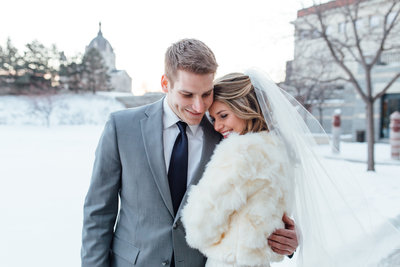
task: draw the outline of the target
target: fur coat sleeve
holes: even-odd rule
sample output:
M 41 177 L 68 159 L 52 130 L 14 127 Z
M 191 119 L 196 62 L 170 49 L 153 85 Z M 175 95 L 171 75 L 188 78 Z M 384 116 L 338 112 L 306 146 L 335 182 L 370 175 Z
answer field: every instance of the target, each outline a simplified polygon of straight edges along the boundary
M 182 212 L 182 220 L 186 230 L 186 239 L 190 246 L 198 249 L 208 257 L 208 261 L 213 261 L 230 266 L 269 266 L 269 262 L 282 260 L 283 256 L 274 253 L 268 245 L 267 239 L 275 229 L 284 228 L 282 217 L 284 212 L 290 214 L 292 193 L 291 187 L 292 171 L 284 146 L 277 137 L 267 132 L 262 132 L 243 135 L 232 134 L 218 145 L 198 185 L 190 187 L 188 201 Z

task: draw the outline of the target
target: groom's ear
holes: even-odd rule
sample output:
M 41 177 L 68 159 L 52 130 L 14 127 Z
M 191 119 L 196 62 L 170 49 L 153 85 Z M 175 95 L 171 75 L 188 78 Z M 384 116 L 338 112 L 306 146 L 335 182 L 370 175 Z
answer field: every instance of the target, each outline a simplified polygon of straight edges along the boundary
M 168 93 L 169 85 L 170 87 L 169 81 L 166 75 L 164 75 L 166 74 L 162 75 L 161 82 L 162 90 L 164 93 Z

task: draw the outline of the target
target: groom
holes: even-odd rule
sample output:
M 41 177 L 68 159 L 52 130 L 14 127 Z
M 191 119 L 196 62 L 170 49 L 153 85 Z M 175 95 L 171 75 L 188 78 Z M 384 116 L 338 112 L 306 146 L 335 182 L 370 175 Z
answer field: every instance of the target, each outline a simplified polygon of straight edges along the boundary
M 82 247 L 81 254 L 83 267 L 126 267 L 130 266 L 149 267 L 157 266 L 202 267 L 205 263 L 205 257 L 198 251 L 187 246 L 185 239 L 185 231 L 180 220 L 180 211 L 186 200 L 186 190 L 190 185 L 198 183 L 217 143 L 221 140 L 221 136 L 215 131 L 204 115 L 213 100 L 213 81 L 217 66 L 213 52 L 201 41 L 193 39 L 185 39 L 170 45 L 165 56 L 165 73 L 162 77 L 161 84 L 166 97 L 155 103 L 138 108 L 121 111 L 111 114 L 98 144 L 90 187 L 85 200 Z M 287 229 L 278 229 L 269 239 L 270 245 L 277 253 L 291 255 L 298 245 L 293 222 L 287 217 L 283 217 Z

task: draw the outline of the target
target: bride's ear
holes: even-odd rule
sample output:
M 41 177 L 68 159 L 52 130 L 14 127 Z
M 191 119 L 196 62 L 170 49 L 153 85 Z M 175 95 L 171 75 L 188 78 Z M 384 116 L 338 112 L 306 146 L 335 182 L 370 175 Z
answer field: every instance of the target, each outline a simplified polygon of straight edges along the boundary
M 162 75 L 161 80 L 161 84 L 162 90 L 164 93 L 168 93 L 169 88 L 170 84 L 168 79 L 166 75 L 164 75 L 166 74 Z

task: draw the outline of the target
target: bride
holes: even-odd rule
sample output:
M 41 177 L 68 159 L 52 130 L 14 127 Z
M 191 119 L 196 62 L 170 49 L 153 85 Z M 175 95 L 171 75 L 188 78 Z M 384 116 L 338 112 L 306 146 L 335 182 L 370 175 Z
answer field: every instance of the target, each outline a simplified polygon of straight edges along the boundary
M 368 208 L 361 210 L 354 204 L 364 199 L 349 176 L 339 174 L 337 169 L 332 169 L 319 158 L 316 152 L 316 143 L 312 133 L 317 129 L 324 133 L 321 127 L 314 118 L 292 98 L 278 87 L 262 71 L 251 69 L 244 74 L 233 73 L 216 80 L 214 88 L 214 102 L 209 111 L 215 130 L 221 133 L 225 139 L 218 145 L 199 183 L 190 189 L 187 203 L 182 212 L 182 220 L 186 230 L 186 238 L 189 245 L 198 249 L 208 257 L 206 267 L 240 266 L 265 267 L 270 266 L 270 262 L 283 260 L 284 255 L 290 255 L 297 248 L 298 240 L 300 244 L 297 253 L 297 266 L 361 267 L 368 266 L 377 266 L 380 260 L 399 248 L 400 236 L 397 230 L 390 224 L 375 214 Z M 296 223 L 296 230 L 294 233 L 294 224 L 288 215 L 293 216 Z

